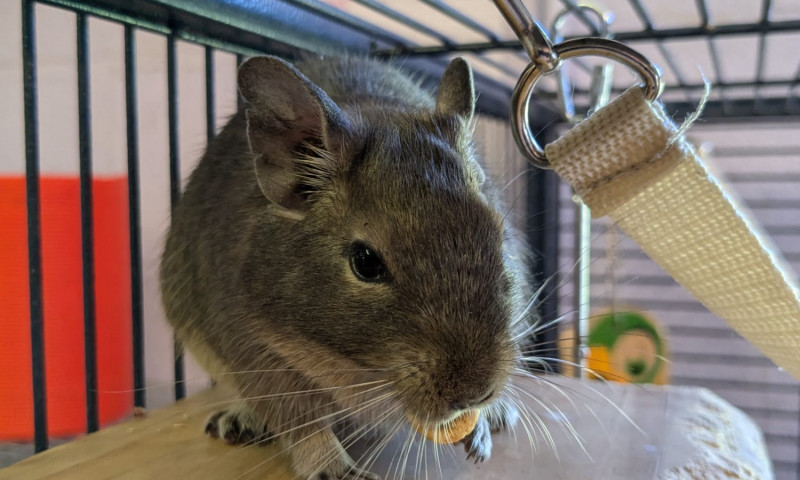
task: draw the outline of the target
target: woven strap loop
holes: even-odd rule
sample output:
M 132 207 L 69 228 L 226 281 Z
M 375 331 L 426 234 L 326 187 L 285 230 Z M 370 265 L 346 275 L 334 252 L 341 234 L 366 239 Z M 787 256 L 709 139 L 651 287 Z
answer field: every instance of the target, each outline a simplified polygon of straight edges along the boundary
M 596 217 L 608 215 L 655 261 L 698 300 L 787 372 L 800 380 L 800 293 L 793 275 L 770 241 L 731 192 L 710 172 L 696 151 L 678 131 L 659 103 L 647 101 L 639 87 L 635 87 L 546 147 L 546 154 L 556 172 L 571 184 Z

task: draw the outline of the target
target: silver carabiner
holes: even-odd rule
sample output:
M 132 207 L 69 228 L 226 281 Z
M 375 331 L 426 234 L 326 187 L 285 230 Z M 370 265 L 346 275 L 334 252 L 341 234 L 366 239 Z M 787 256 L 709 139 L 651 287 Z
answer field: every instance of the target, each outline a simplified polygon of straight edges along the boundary
M 569 40 L 553 45 L 546 33 L 531 17 L 529 13 L 519 0 L 493 0 L 519 39 L 532 61 L 523 72 L 512 94 L 512 110 L 511 115 L 512 129 L 517 145 L 532 165 L 542 168 L 551 168 L 544 151 L 537 141 L 531 129 L 529 118 L 529 103 L 533 89 L 540 78 L 557 70 L 562 60 L 586 56 L 597 56 L 614 60 L 627 66 L 639 74 L 643 81 L 642 87 L 646 98 L 651 101 L 657 100 L 663 88 L 658 68 L 642 55 L 620 42 L 603 38 L 580 38 Z

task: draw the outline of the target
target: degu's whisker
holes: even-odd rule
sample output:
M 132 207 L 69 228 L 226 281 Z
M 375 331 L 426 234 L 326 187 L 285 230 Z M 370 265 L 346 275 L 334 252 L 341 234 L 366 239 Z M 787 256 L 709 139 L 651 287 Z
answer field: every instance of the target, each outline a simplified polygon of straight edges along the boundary
M 317 406 L 305 412 L 307 414 L 313 413 L 332 405 L 336 405 L 339 401 L 349 399 L 353 397 L 366 394 L 386 388 L 388 384 L 386 385 L 381 385 L 340 398 Z M 242 446 L 248 446 L 256 443 L 270 436 L 277 437 L 279 434 L 265 433 L 256 437 Z M 281 424 L 273 427 L 268 425 L 272 431 L 281 431 L 281 429 L 293 421 L 289 420 Z
M 321 423 L 322 427 L 317 429 L 275 453 L 264 460 L 258 463 L 237 477 L 236 480 L 240 479 L 251 473 L 279 455 L 283 454 L 290 450 L 299 444 L 320 433 L 330 427 L 326 424 L 325 420 L 338 415 L 345 411 L 351 410 L 351 408 L 346 408 L 310 421 L 274 435 L 270 438 L 276 438 L 291 432 L 317 423 Z M 394 393 L 388 393 L 372 401 L 353 411 L 339 420 L 343 420 L 352 416 L 378 403 Z
M 324 426 L 313 433 L 318 433 L 324 430 L 327 426 L 325 420 L 327 420 L 349 410 L 348 408 L 335 411 L 300 425 L 295 426 L 286 430 L 281 430 L 285 425 L 293 423 L 292 421 L 287 421 L 275 428 L 269 428 L 273 431 L 260 435 L 252 440 L 251 444 L 263 440 L 274 440 L 295 430 L 317 423 L 320 423 Z M 359 409 L 341 418 L 346 419 L 362 410 L 373 406 L 394 393 L 390 392 L 379 397 L 368 401 Z M 321 409 L 322 406 L 309 410 L 306 414 L 315 412 Z M 336 403 L 332 401 L 330 404 Z M 250 445 L 242 445 L 245 447 Z M 287 446 L 286 450 L 290 449 Z
M 523 362 L 527 362 L 536 364 L 542 367 L 545 372 L 550 373 L 554 373 L 551 365 L 547 363 L 545 359 L 541 357 L 518 357 L 517 360 Z M 518 367 L 514 370 L 520 370 Z
M 218 372 L 213 374 L 214 377 L 218 377 L 264 373 L 295 372 L 305 372 L 306 369 L 298 367 L 283 367 L 285 368 L 243 370 Z M 312 374 L 315 376 L 325 376 L 336 375 L 348 372 L 377 372 L 390 371 L 401 368 L 406 365 L 400 365 L 396 366 L 383 368 L 339 368 Z
M 621 375 L 608 372 L 601 372 L 586 366 L 574 362 L 552 357 L 530 357 L 533 358 L 542 358 L 543 360 L 566 365 L 585 371 L 594 376 L 598 380 L 604 383 L 607 383 L 607 379 L 600 373 L 607 375 L 613 379 L 618 380 L 626 380 L 626 378 Z
M 628 421 L 630 425 L 634 427 L 637 431 L 643 435 L 647 435 L 646 434 L 643 429 L 641 429 L 635 421 L 617 405 L 606 396 L 590 385 L 586 382 L 584 382 L 584 386 L 590 390 L 595 394 L 599 396 L 610 405 Z
M 364 467 L 366 470 L 370 470 L 373 462 L 376 461 L 380 454 L 400 429 L 405 422 L 405 419 L 403 415 L 398 415 L 398 419 L 389 430 L 386 436 L 380 444 L 376 448 L 373 455 L 368 458 Z M 399 396 L 405 394 L 412 388 L 410 386 L 398 393 Z M 391 468 L 391 462 L 389 465 L 389 471 Z M 399 408 L 399 405 L 395 410 L 396 412 Z M 392 463 L 394 460 L 394 455 L 392 458 Z
M 555 419 L 559 419 L 564 420 L 558 422 L 559 425 L 564 432 L 572 435 L 581 448 L 585 450 L 582 440 L 575 430 L 566 416 L 561 410 L 554 406 L 556 412 L 540 399 L 531 393 L 523 389 L 518 386 L 514 386 L 515 391 L 524 395 L 540 406 L 545 409 L 550 416 Z M 553 439 L 548 430 L 548 435 L 550 438 L 551 444 L 555 450 L 555 448 Z M 537 416 L 544 427 L 544 422 Z M 531 408 L 531 413 L 534 413 Z
M 583 382 L 580 384 L 591 391 L 591 392 L 599 397 L 613 407 L 617 412 L 621 414 L 626 421 L 638 431 L 645 436 L 645 433 L 632 418 L 623 411 L 620 407 L 604 394 L 591 386 L 588 382 Z M 599 380 L 605 384 L 608 384 L 607 380 L 590 369 L 586 370 L 595 375 Z M 543 380 L 543 378 L 529 374 L 528 372 L 516 372 L 537 380 Z M 547 381 L 551 384 L 556 385 L 553 381 Z M 588 395 L 584 395 L 588 399 L 592 399 Z M 634 384 L 641 388 L 645 388 L 640 385 Z M 567 388 L 562 385 L 561 388 Z
M 395 449 L 388 466 L 387 472 L 392 470 L 392 466 L 394 465 L 394 473 L 392 474 L 392 478 L 396 478 L 402 457 L 402 452 L 407 441 L 409 441 L 409 437 L 413 434 L 410 428 L 399 449 Z M 395 464 L 395 459 L 397 459 L 397 464 Z
M 555 444 L 555 441 L 547 426 L 541 416 L 532 408 L 528 407 L 528 411 L 536 420 L 540 427 L 540 431 L 546 436 L 548 441 L 553 449 L 554 452 L 557 452 Z M 522 389 L 517 385 L 508 385 L 517 395 L 517 399 L 523 404 L 527 405 L 519 396 L 519 394 L 523 394 L 529 397 L 533 397 L 529 393 Z M 549 413 L 552 418 L 558 418 L 551 410 L 544 406 L 545 410 Z M 563 424 L 560 428 L 564 429 Z
M 421 471 L 421 466 L 423 458 L 422 452 L 425 445 L 425 441 L 421 438 L 420 438 L 417 449 L 417 453 L 414 471 L 414 478 L 420 478 L 419 472 Z M 429 421 L 429 417 L 426 417 L 425 426 L 423 431 L 427 431 L 430 427 Z
M 399 449 L 396 449 L 391 459 L 388 470 L 391 470 L 394 464 L 394 471 L 391 478 L 397 478 L 398 472 L 401 468 L 405 470 L 404 456 L 409 443 L 413 443 L 415 437 L 414 428 L 407 428 L 407 433 Z M 395 465 L 395 458 L 397 462 Z
M 537 378 L 539 383 L 551 388 L 564 398 L 572 407 L 577 409 L 577 406 L 574 401 L 564 390 L 568 390 L 572 393 L 576 395 L 582 395 L 581 393 L 574 389 L 560 385 L 543 376 Z M 518 387 L 522 388 L 521 386 Z
M 357 465 L 363 461 L 363 466 L 364 470 L 370 471 L 374 463 L 382 453 L 398 431 L 402 426 L 404 422 L 403 416 L 399 414 L 398 418 L 378 444 L 376 444 L 370 453 L 369 449 L 356 461 Z M 400 408 L 394 410 L 392 414 L 396 413 Z
M 530 447 L 532 451 L 532 455 L 537 454 L 539 450 L 536 433 L 538 432 L 541 437 L 545 439 L 556 457 L 558 457 L 558 451 L 551 434 L 541 417 L 524 402 L 519 398 L 516 392 L 512 392 L 512 398 L 513 402 L 520 412 L 522 424 L 528 438 Z
M 559 352 L 559 348 L 551 348 L 549 349 L 534 349 L 526 351 L 521 351 L 521 356 L 518 358 L 533 362 L 533 359 L 541 359 L 574 366 L 578 368 L 585 369 L 586 367 L 579 364 L 573 360 L 570 360 L 571 356 L 567 356 L 567 358 L 559 358 L 540 355 L 546 353 Z M 610 360 L 604 360 L 597 358 L 593 358 L 591 362 L 606 365 L 612 365 L 615 363 Z M 631 353 L 640 353 L 644 354 L 651 353 L 651 350 L 632 348 L 628 350 Z M 654 355 L 654 357 L 667 363 L 672 361 L 661 355 Z M 526 354 L 535 354 L 535 356 L 526 356 Z
M 355 388 L 372 385 L 379 384 L 377 388 L 381 388 L 389 386 L 395 383 L 382 380 L 376 380 L 378 381 L 373 381 L 356 384 L 346 385 L 304 390 L 300 391 L 279 393 L 253 396 L 240 398 L 240 400 L 247 401 L 257 401 L 276 398 L 286 397 L 296 395 L 306 395 L 318 393 L 322 393 L 341 390 Z M 364 392 L 358 392 L 363 393 L 371 391 L 374 389 L 369 389 Z
M 539 297 L 544 290 L 547 286 L 553 277 L 551 277 L 544 281 L 533 294 L 531 297 L 531 299 L 521 313 L 518 314 L 516 319 L 511 322 L 512 326 L 516 326 L 518 322 L 523 321 L 525 317 L 530 310 L 537 301 Z
M 316 406 L 312 409 L 305 413 L 312 413 L 320 410 L 332 405 L 336 405 L 342 401 L 350 399 L 357 396 L 373 392 L 389 386 L 403 380 L 412 374 L 408 374 L 395 381 L 389 382 L 383 385 L 379 385 L 378 387 L 373 387 L 369 389 L 351 394 L 343 397 L 338 397 L 330 401 Z M 398 396 L 405 394 L 410 387 L 395 393 Z M 287 421 L 277 427 L 280 428 L 291 422 Z
M 538 453 L 538 445 L 536 441 L 535 435 L 531 429 L 538 430 L 550 445 L 556 456 L 558 456 L 557 449 L 550 433 L 543 421 L 536 412 L 530 409 L 525 402 L 521 402 L 511 383 L 509 383 L 508 390 L 510 395 L 509 399 L 513 402 L 520 412 L 520 416 L 521 424 L 526 433 L 533 454 Z
M 380 415 L 372 425 L 366 423 L 355 430 L 346 437 L 340 440 L 341 447 L 346 450 L 360 440 L 371 431 L 377 428 L 381 422 L 397 411 L 401 407 L 397 406 Z M 328 465 L 336 460 L 339 453 L 338 447 L 333 447 L 325 456 L 317 470 L 322 470 Z M 358 468 L 359 462 L 354 460 L 352 467 L 348 472 L 353 472 L 355 468 Z
M 416 438 L 413 428 L 410 428 L 409 431 L 408 436 L 401 449 L 396 470 L 394 476 L 397 477 L 397 471 L 399 468 L 402 476 L 407 468 L 408 457 L 413 446 L 413 443 Z
M 552 416 L 556 418 L 560 418 L 564 421 L 559 422 L 563 429 L 572 435 L 580 447 L 590 459 L 592 458 L 585 446 L 584 441 L 569 420 L 567 415 L 553 402 L 550 402 L 551 408 L 542 400 L 523 388 L 516 385 L 517 391 L 525 395 L 542 407 Z M 555 409 L 555 411 L 558 415 L 553 414 Z
M 523 369 L 517 368 L 510 374 L 514 377 L 520 377 L 532 379 L 539 383 L 543 383 L 548 386 L 553 385 L 558 385 L 558 388 L 568 389 L 573 394 L 582 396 L 589 400 L 589 396 L 572 388 L 557 384 L 551 379 L 556 378 L 561 378 L 561 375 L 536 375 Z M 598 377 L 600 380 L 605 381 L 602 377 Z
M 525 432 L 531 452 L 531 457 L 535 456 L 538 452 L 538 447 L 534 439 L 534 437 L 529 428 L 529 420 L 526 412 L 523 413 L 522 407 L 518 406 L 518 402 L 510 393 L 507 399 L 509 403 L 515 407 L 519 413 L 519 424 Z M 517 434 L 517 426 L 516 426 L 510 430 L 513 434 L 515 442 L 515 449 L 519 449 L 519 437 Z
M 495 405 L 492 405 L 492 408 L 500 411 L 499 413 L 505 418 L 509 418 L 512 413 L 505 402 L 500 402 Z M 518 438 L 517 433 L 515 428 L 509 428 L 510 432 L 514 438 L 515 446 L 518 446 Z M 501 397 L 505 400 L 509 400 L 508 395 L 504 395 Z M 519 417 L 519 411 L 517 408 L 517 417 Z
M 517 369 L 517 373 L 524 377 L 525 376 L 536 380 L 540 384 L 544 384 L 554 389 L 560 395 L 564 397 L 567 402 L 569 402 L 572 407 L 577 408 L 574 402 L 559 386 L 548 380 L 545 376 L 525 375 L 528 373 Z M 523 388 L 522 385 L 517 385 L 517 388 Z
M 187 378 L 161 383 L 150 384 L 144 387 L 139 388 L 114 390 L 106 389 L 94 389 L 93 392 L 100 394 L 127 394 L 144 391 L 150 391 L 165 388 L 173 388 L 179 384 L 187 384 L 191 382 L 206 380 L 210 378 L 207 374 L 202 376 L 199 376 Z
M 444 480 L 443 473 L 440 456 L 439 453 L 440 448 L 440 444 L 435 442 L 434 443 L 433 445 L 434 459 L 436 463 L 439 474 L 439 478 L 440 480 Z
M 389 398 L 396 394 L 393 392 L 389 392 L 368 400 L 358 408 L 348 407 L 337 410 L 324 415 L 303 424 L 295 426 L 286 430 L 275 430 L 279 433 L 273 433 L 273 439 L 280 436 L 316 423 L 322 423 L 324 427 L 317 431 L 321 431 L 328 427 L 325 421 L 336 417 L 336 421 L 343 421 L 367 409 L 372 407 Z M 312 413 L 319 410 L 323 407 L 321 406 L 305 412 L 307 414 Z M 339 417 L 340 414 L 350 411 L 347 415 Z M 334 401 L 327 404 L 332 405 L 338 403 Z M 285 422 L 282 427 L 291 422 Z

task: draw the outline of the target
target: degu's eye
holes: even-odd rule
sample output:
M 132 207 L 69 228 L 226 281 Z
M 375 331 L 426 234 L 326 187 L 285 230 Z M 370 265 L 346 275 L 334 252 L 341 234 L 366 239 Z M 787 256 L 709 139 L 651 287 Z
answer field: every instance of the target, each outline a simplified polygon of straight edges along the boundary
M 352 245 L 350 252 L 350 265 L 353 272 L 358 279 L 367 282 L 377 282 L 385 280 L 388 275 L 388 270 L 378 254 L 371 248 L 362 242 L 357 242 Z

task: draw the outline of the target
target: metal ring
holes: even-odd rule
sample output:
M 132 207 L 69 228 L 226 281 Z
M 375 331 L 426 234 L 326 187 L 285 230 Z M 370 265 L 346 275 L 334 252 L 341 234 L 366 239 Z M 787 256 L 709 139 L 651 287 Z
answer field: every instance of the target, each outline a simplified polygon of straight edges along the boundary
M 644 94 L 648 100 L 653 101 L 657 99 L 663 88 L 658 68 L 650 62 L 645 57 L 629 47 L 617 41 L 600 38 L 579 38 L 559 43 L 552 48 L 560 60 L 585 56 L 595 56 L 607 58 L 623 64 L 635 71 L 642 78 Z M 513 92 L 512 99 L 512 129 L 516 143 L 531 164 L 538 167 L 547 169 L 551 168 L 544 151 L 535 138 L 529 123 L 529 103 L 532 92 L 539 79 L 550 72 L 543 71 L 538 64 L 531 62 L 522 74 Z

